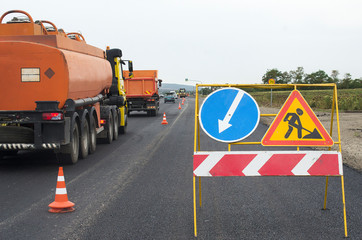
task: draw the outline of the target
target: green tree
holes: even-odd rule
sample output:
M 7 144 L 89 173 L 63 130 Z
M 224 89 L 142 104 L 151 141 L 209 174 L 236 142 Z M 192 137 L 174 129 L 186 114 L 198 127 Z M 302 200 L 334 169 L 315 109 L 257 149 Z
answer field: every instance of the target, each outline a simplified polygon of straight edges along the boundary
M 310 84 L 329 83 L 336 83 L 339 88 L 362 88 L 362 77 L 357 79 L 353 79 L 350 73 L 346 73 L 343 78 L 339 78 L 340 74 L 338 70 L 332 70 L 330 77 L 329 75 L 322 70 L 308 74 L 304 73 L 304 67 L 298 67 L 295 71 L 292 70 L 288 72 L 282 72 L 275 68 L 266 70 L 268 71 L 263 75 L 262 79 L 262 83 L 267 84 L 270 78 L 274 79 L 276 83 L 283 84 L 293 83 L 297 84 L 304 83 Z
M 338 78 L 339 72 L 338 70 L 332 70 L 331 77 L 331 82 L 336 83 L 336 84 L 339 83 L 340 79 Z
M 292 81 L 291 76 L 289 72 L 286 71 L 282 73 L 282 80 L 281 78 L 282 83 L 287 84 L 291 83 Z
M 294 71 L 290 71 L 289 73 L 291 80 L 292 83 L 296 83 L 299 84 L 303 83 L 305 74 L 304 72 L 304 68 L 302 67 L 296 67 L 298 68 Z
M 352 77 L 350 73 L 346 73 L 344 76 L 344 77 L 341 81 L 338 87 L 344 89 L 346 89 L 351 88 L 352 80 L 353 82 Z
M 198 92 L 201 93 L 203 95 L 209 95 L 212 91 L 211 87 L 204 87 Z
M 322 70 L 319 70 L 319 71 L 309 74 L 306 75 L 305 79 L 305 83 L 312 84 L 325 83 L 329 82 L 330 77 Z
M 362 79 L 360 78 L 358 79 L 354 79 L 351 84 L 351 88 L 362 88 Z
M 266 84 L 268 83 L 269 79 L 274 79 L 275 81 L 275 83 L 280 84 L 288 83 L 288 82 L 290 78 L 288 73 L 286 72 L 284 72 L 284 73 L 275 68 L 273 69 L 268 69 L 267 71 L 262 78 L 263 83 Z

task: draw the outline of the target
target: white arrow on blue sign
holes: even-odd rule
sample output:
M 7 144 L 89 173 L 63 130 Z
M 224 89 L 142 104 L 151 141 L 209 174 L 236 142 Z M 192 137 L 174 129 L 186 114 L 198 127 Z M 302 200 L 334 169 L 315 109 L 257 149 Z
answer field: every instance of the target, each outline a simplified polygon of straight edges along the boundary
M 249 136 L 256 128 L 260 119 L 260 111 L 258 105 L 251 95 L 241 89 L 233 88 L 222 88 L 212 93 L 206 98 L 201 106 L 199 118 L 201 127 L 207 135 L 215 140 L 223 142 L 237 142 Z

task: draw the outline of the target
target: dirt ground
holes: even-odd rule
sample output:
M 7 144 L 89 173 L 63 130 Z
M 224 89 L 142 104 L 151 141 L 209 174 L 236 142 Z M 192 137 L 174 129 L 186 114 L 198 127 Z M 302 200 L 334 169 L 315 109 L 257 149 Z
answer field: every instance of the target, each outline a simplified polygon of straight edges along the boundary
M 361 152 L 362 144 L 362 113 L 348 113 L 340 112 L 339 115 L 340 128 L 342 153 L 343 162 L 347 165 L 361 172 L 362 172 L 362 150 Z M 331 117 L 331 112 L 314 112 L 329 134 L 330 131 Z M 332 138 L 336 142 L 338 142 L 337 118 L 335 114 L 334 116 Z M 269 114 L 273 113 L 277 114 L 280 109 L 274 108 L 260 107 L 261 114 Z M 275 117 L 261 117 L 261 122 L 265 124 L 270 125 Z M 332 150 L 339 150 L 339 145 L 335 144 L 332 148 Z

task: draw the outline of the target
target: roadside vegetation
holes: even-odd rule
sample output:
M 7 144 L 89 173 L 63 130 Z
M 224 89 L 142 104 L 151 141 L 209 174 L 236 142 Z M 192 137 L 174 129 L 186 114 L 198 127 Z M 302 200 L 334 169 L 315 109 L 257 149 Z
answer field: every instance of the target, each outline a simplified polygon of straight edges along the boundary
M 356 89 L 341 89 L 337 90 L 338 104 L 339 110 L 348 111 L 362 111 L 362 88 L 358 88 Z M 327 90 L 300 90 L 301 93 L 312 109 L 331 109 L 333 102 L 333 92 L 332 88 Z M 271 107 L 281 107 L 284 103 L 290 94 L 291 90 L 285 91 L 272 91 L 272 105 L 271 102 L 271 90 L 267 91 L 248 92 L 253 96 L 260 106 Z
M 362 110 L 362 78 L 353 79 L 350 73 L 346 73 L 341 78 L 338 70 L 333 70 L 329 76 L 325 71 L 321 70 L 311 73 L 305 73 L 303 67 L 299 67 L 295 70 L 287 71 L 282 72 L 275 68 L 273 69 L 268 69 L 262 78 L 262 82 L 266 85 L 271 78 L 275 80 L 276 84 L 311 84 L 330 83 L 334 83 L 337 85 L 338 93 L 338 105 L 340 110 L 351 111 L 358 111 Z M 300 90 L 303 96 L 311 107 L 317 109 L 331 109 L 333 102 L 333 89 L 319 90 L 313 90 L 313 86 L 309 88 L 309 90 Z M 277 108 L 282 105 L 289 95 L 289 91 L 273 91 L 273 102 Z M 261 106 L 270 106 L 270 94 L 263 92 L 254 93 L 256 99 Z
M 337 85 L 338 106 L 341 111 L 362 111 L 362 77 L 354 79 L 352 78 L 351 74 L 347 73 L 341 78 L 338 70 L 333 70 L 331 74 L 329 75 L 322 70 L 308 74 L 304 72 L 304 68 L 299 66 L 296 70 L 286 71 L 283 72 L 275 68 L 273 69 L 268 69 L 261 79 L 262 84 L 268 84 L 269 79 L 274 79 L 276 84 L 310 84 L 333 83 Z M 332 108 L 333 100 L 333 92 L 332 88 L 310 87 L 303 87 L 303 89 L 298 89 L 309 104 L 311 108 L 318 110 L 319 109 L 323 110 Z M 289 96 L 291 89 L 274 89 L 273 91 L 265 89 L 246 88 L 244 90 L 248 92 L 253 96 L 260 106 L 271 107 L 281 107 Z M 205 87 L 200 89 L 199 93 L 203 96 L 206 96 L 220 87 Z M 272 94 L 272 104 L 271 101 L 271 92 Z
M 275 107 L 279 108 L 283 105 L 293 89 L 273 90 L 273 91 L 265 89 L 256 89 L 248 88 L 246 89 L 242 89 L 250 93 L 258 103 L 259 106 L 270 107 Z M 332 108 L 333 100 L 333 91 L 331 88 L 327 89 L 319 90 L 303 88 L 302 90 L 298 89 L 307 102 L 310 106 L 312 108 L 316 110 L 319 109 L 323 110 Z M 338 104 L 339 110 L 344 111 L 362 111 L 362 88 L 358 88 L 354 89 L 337 89 Z M 220 88 L 203 88 L 200 90 L 200 94 L 205 97 L 209 94 L 215 90 Z M 271 99 L 271 94 L 272 96 L 272 102 Z
M 296 70 L 286 71 L 283 72 L 275 68 L 273 69 L 268 69 L 266 73 L 262 76 L 262 83 L 267 84 L 270 79 L 274 79 L 276 84 L 310 84 L 329 83 L 333 83 L 337 84 L 338 89 L 349 89 L 362 88 L 362 77 L 353 79 L 351 74 L 347 73 L 340 77 L 340 74 L 338 70 L 333 70 L 329 76 L 325 71 L 321 70 L 311 73 L 305 73 L 303 67 L 298 67 Z

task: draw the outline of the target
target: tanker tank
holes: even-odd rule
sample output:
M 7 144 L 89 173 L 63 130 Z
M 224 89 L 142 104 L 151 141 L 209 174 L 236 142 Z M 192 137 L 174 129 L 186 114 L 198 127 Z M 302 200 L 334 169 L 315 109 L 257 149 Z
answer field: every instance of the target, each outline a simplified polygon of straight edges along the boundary
M 63 108 L 64 104 L 67 99 L 71 99 L 75 100 L 79 99 L 95 97 L 99 94 L 106 94 L 112 83 L 112 71 L 110 63 L 106 59 L 104 51 L 87 44 L 82 35 L 78 33 L 74 33 L 66 35 L 62 30 L 58 30 L 55 25 L 46 20 L 46 22 L 52 24 L 52 30 L 46 30 L 42 21 L 34 22 L 30 15 L 21 11 L 15 11 L 25 13 L 29 20 L 19 23 L 3 23 L 4 17 L 12 11 L 9 11 L 2 16 L 0 20 L 0 71 L 2 76 L 0 82 L 2 86 L 7 86 L 0 89 L 0 95 L 4 97 L 7 101 L 0 101 L 0 110 L 33 110 L 37 107 L 35 101 L 59 101 L 59 108 Z

